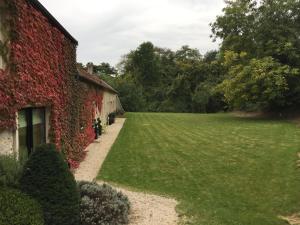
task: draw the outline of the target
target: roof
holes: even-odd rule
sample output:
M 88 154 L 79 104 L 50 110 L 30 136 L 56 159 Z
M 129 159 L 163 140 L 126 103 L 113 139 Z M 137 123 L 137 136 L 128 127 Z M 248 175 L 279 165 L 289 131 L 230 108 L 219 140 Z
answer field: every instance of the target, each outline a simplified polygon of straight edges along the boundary
M 97 75 L 91 74 L 86 71 L 83 69 L 78 67 L 77 69 L 78 71 L 78 76 L 84 80 L 90 82 L 94 84 L 111 92 L 118 94 L 118 92 L 108 84 L 104 81 Z
M 28 0 L 29 3 L 38 10 L 46 17 L 47 17 L 49 21 L 52 25 L 56 27 L 67 37 L 75 44 L 78 45 L 78 41 L 63 27 L 49 11 L 37 0 Z

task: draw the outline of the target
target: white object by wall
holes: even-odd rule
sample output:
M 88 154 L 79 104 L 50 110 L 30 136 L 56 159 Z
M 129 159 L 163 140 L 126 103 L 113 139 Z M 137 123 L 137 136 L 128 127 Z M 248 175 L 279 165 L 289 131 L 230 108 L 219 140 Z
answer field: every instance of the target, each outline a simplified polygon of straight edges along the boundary
M 101 110 L 100 117 L 101 120 L 103 125 L 106 125 L 108 121 L 107 120 L 108 115 L 113 112 L 116 112 L 117 96 L 116 94 L 106 91 L 103 94 L 102 106 Z

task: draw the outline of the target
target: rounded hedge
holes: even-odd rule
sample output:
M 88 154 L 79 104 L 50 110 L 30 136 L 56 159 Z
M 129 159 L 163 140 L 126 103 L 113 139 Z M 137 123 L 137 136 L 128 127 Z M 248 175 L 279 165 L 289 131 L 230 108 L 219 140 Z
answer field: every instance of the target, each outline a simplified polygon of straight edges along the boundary
M 81 225 L 123 225 L 128 223 L 128 217 L 130 206 L 127 196 L 123 195 L 122 193 L 117 191 L 111 187 L 105 184 L 101 185 L 92 182 L 79 182 L 78 185 L 80 192 L 81 199 L 80 210 Z
M 44 223 L 43 217 L 43 213 L 39 204 L 28 196 L 24 194 L 19 191 L 13 189 L 9 189 L 2 187 L 0 190 L 0 225 L 43 225 Z
M 43 210 L 45 222 L 46 225 L 79 225 L 79 194 L 75 180 L 61 154 L 56 149 L 54 145 L 50 144 L 38 146 L 24 166 L 23 173 L 20 180 L 20 184 L 21 190 L 37 200 L 41 205 Z

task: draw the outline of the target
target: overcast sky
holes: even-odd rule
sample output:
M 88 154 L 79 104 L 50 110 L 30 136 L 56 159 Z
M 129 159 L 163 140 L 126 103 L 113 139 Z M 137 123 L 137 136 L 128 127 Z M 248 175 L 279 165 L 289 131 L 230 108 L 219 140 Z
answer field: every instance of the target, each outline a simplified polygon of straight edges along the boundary
M 211 33 L 209 23 L 213 22 L 224 6 L 223 0 L 84 0 L 39 0 L 79 42 L 78 51 L 78 61 L 85 63 L 90 61 L 97 64 L 101 62 L 108 62 L 114 65 L 119 62 L 121 56 L 136 48 L 143 42 L 150 41 L 155 45 L 161 47 L 166 47 L 175 50 L 179 48 L 183 45 L 188 45 L 194 48 L 198 48 L 203 55 L 207 50 L 218 49 L 218 43 L 213 43 L 209 36 Z

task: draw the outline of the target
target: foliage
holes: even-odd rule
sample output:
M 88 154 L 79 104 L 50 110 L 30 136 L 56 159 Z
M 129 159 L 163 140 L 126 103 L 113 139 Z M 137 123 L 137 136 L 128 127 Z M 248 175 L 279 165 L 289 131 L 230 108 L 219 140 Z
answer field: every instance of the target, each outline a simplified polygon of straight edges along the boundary
M 278 219 L 278 215 L 291 215 L 300 211 L 299 201 L 300 197 L 299 189 L 300 185 L 299 172 L 295 164 L 298 158 L 300 129 L 295 124 L 282 120 L 275 120 L 235 117 L 231 114 L 196 114 L 164 113 L 126 113 L 127 120 L 104 163 L 97 179 L 99 179 L 142 191 L 155 193 L 176 198 L 179 202 L 177 210 L 183 217 L 187 216 L 193 225 L 283 225 L 287 223 Z
M 215 22 L 211 24 L 214 39 L 220 38 L 223 42 L 222 41 L 221 51 L 227 50 L 231 50 L 237 52 L 246 51 L 250 53 L 254 52 L 255 44 L 254 39 L 256 34 L 254 32 L 255 28 L 257 25 L 256 11 L 257 1 L 255 0 L 230 0 L 225 2 L 228 3 L 224 9 L 223 8 L 224 15 L 218 16 Z
M 233 68 L 228 67 L 228 80 L 224 82 L 229 89 L 233 80 L 231 79 L 234 72 L 239 73 L 236 77 L 234 87 L 241 87 L 236 92 L 232 90 L 229 92 L 236 94 L 231 94 L 227 93 L 226 99 L 230 102 L 231 107 L 239 109 L 252 108 L 256 110 L 263 110 L 276 108 L 280 110 L 286 110 L 287 108 L 297 108 L 300 103 L 300 89 L 299 87 L 300 77 L 295 75 L 300 68 L 300 1 L 288 0 L 264 0 L 260 1 L 256 0 L 228 0 L 226 6 L 223 10 L 224 14 L 217 17 L 216 21 L 211 24 L 214 39 L 220 38 L 222 41 L 220 53 L 226 64 L 226 57 L 228 57 L 228 52 L 233 52 L 232 56 L 244 53 L 246 57 L 238 58 L 236 63 L 240 66 L 231 65 Z M 258 82 L 260 76 L 260 82 L 266 81 L 268 76 L 271 80 L 268 84 L 263 84 L 256 90 L 251 90 L 249 94 L 248 89 Z M 248 73 L 248 79 L 242 80 L 248 84 L 239 83 L 239 78 L 242 73 L 244 78 Z M 268 92 L 264 98 L 262 96 L 264 85 Z M 243 96 L 235 101 L 231 99 L 239 96 Z M 256 69 L 263 67 L 261 72 Z M 268 74 L 259 74 L 264 72 Z M 252 66 L 256 68 L 248 68 Z
M 125 69 L 127 73 L 131 73 L 134 75 L 134 79 L 139 83 L 145 88 L 149 89 L 155 84 L 156 84 L 159 74 L 158 59 L 157 55 L 155 53 L 155 49 L 152 43 L 148 42 L 144 42 L 146 43 L 143 43 L 138 47 L 136 51 L 131 52 L 128 56 L 128 62 L 125 66 Z
M 292 79 L 295 80 L 300 76 L 299 69 L 293 69 L 289 66 L 276 62 L 272 57 L 266 57 L 261 59 L 251 59 L 248 65 L 239 64 L 231 67 L 228 73 L 229 78 L 223 81 L 223 83 L 219 86 L 223 91 L 225 97 L 229 104 L 236 108 L 253 111 L 260 110 L 268 110 L 281 108 L 287 105 L 285 100 L 289 94 L 289 88 L 288 81 Z
M 230 50 L 238 53 L 242 51 L 246 52 L 250 55 L 248 56 L 262 58 L 260 57 L 270 56 L 284 64 L 288 64 L 291 66 L 299 66 L 300 44 L 299 36 L 300 28 L 299 20 L 300 20 L 300 1 L 286 0 L 275 1 L 265 0 L 261 1 L 255 0 L 238 0 L 236 1 L 227 1 L 227 6 L 223 9 L 224 15 L 218 17 L 216 21 L 212 25 L 213 34 L 215 38 L 220 38 L 223 40 L 221 50 L 226 51 Z
M 10 57 L 9 55 L 9 51 L 10 41 L 15 39 L 16 34 L 15 33 L 12 28 L 15 24 L 14 17 L 13 17 L 16 13 L 16 8 L 14 2 L 9 0 L 3 0 L 1 5 L 0 6 L 0 15 L 1 25 L 0 30 L 2 37 L 0 41 L 0 56 L 1 56 L 6 68 L 4 69 L 12 69 L 13 65 L 13 63 L 8 61 Z
M 22 167 L 18 161 L 17 161 L 15 156 L 0 155 L 0 186 L 17 187 L 19 186 L 19 179 L 21 175 L 22 169 Z
M 200 83 L 196 88 L 192 96 L 192 101 L 195 108 L 194 107 L 194 111 L 203 112 L 214 112 L 215 107 L 216 108 L 219 109 L 223 107 L 221 106 L 211 107 L 212 109 L 210 110 L 210 105 L 209 107 L 210 101 L 216 102 L 217 104 L 217 99 L 213 100 L 212 99 L 214 96 L 215 90 L 213 85 L 207 82 L 204 83 Z
M 117 70 L 108 63 L 100 63 L 102 64 L 96 65 L 93 67 L 94 73 L 97 73 L 101 75 L 101 76 L 104 75 L 115 75 L 117 74 Z
M 176 112 L 211 112 L 222 111 L 224 108 L 224 104 L 218 94 L 214 91 L 214 87 L 222 81 L 222 77 L 223 69 L 221 63 L 218 59 L 218 52 L 215 51 L 209 52 L 203 57 L 197 49 L 190 48 L 189 46 L 184 46 L 177 51 L 155 47 L 151 42 L 147 42 L 141 44 L 138 48 L 125 56 L 119 65 L 119 74 L 115 77 L 100 76 L 113 86 L 119 91 L 122 104 L 126 111 L 152 111 L 157 112 L 161 111 Z M 205 92 L 206 97 L 198 95 Z
M 198 50 L 185 46 L 176 51 L 154 47 L 152 43 L 148 42 L 142 44 L 135 50 L 126 55 L 120 64 L 121 68 L 119 75 L 115 80 L 125 80 L 140 89 L 139 94 L 143 100 L 137 110 L 125 101 L 124 107 L 128 111 L 150 111 L 189 112 L 215 112 L 229 109 L 252 110 L 283 110 L 299 108 L 300 100 L 300 77 L 298 73 L 300 66 L 300 1 L 288 0 L 226 0 L 226 6 L 223 10 L 223 15 L 218 16 L 215 22 L 211 23 L 213 40 L 221 39 L 222 43 L 219 51 L 207 52 L 203 57 Z M 134 99 L 133 94 L 128 88 L 119 93 L 124 96 L 129 96 L 130 101 Z M 116 89 L 120 88 L 116 84 Z
M 131 77 L 125 77 L 125 76 L 113 78 L 114 77 L 109 77 L 101 76 L 101 78 L 114 87 L 119 93 L 119 97 L 122 104 L 126 112 L 127 111 L 146 111 L 146 100 L 143 94 L 143 89 L 140 85 L 135 83 Z
M 130 205 L 127 197 L 120 192 L 118 192 L 111 187 L 105 184 L 99 185 L 95 183 L 85 182 L 79 182 L 78 185 L 80 191 L 81 201 L 80 207 L 81 225 L 100 225 L 105 224 L 120 225 L 128 223 L 128 217 Z
M 37 202 L 26 195 L 16 190 L 0 187 L 0 225 L 44 225 L 43 214 L 40 206 Z
M 116 78 L 116 76 L 109 75 L 105 74 L 100 74 L 100 78 L 109 84 L 113 86 L 116 86 L 115 82 L 116 82 L 115 76 Z
M 11 64 L 5 69 L 0 71 L 0 129 L 11 129 L 16 128 L 16 112 L 21 109 L 29 106 L 36 107 L 46 107 L 49 111 L 50 115 L 49 121 L 51 129 L 49 135 L 50 141 L 56 145 L 59 149 L 63 148 L 67 158 L 73 167 L 77 167 L 79 162 L 84 158 L 85 154 L 84 149 L 91 141 L 93 135 L 91 125 L 94 108 L 93 101 L 96 101 L 100 108 L 102 99 L 102 93 L 97 93 L 93 90 L 89 91 L 90 87 L 76 79 L 77 72 L 76 63 L 76 45 L 64 35 L 51 23 L 45 18 L 44 14 L 34 7 L 30 1 L 20 0 L 5 0 L 0 8 L 1 12 L 1 20 L 2 28 L 8 33 L 9 39 L 10 54 L 7 60 Z M 97 100 L 91 100 L 93 98 Z
M 20 182 L 21 190 L 37 200 L 41 205 L 44 213 L 45 225 L 63 225 L 70 224 L 74 225 L 79 224 L 79 196 L 75 180 L 73 176 L 70 172 L 67 165 L 62 156 L 55 148 L 53 144 L 48 144 L 37 147 L 25 165 Z

